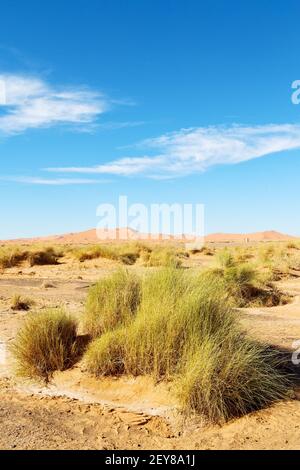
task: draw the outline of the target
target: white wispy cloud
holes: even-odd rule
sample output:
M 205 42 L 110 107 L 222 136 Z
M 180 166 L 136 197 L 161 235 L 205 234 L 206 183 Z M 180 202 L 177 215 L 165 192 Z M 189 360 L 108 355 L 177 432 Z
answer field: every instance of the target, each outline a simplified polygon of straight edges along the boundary
M 98 127 L 105 130 L 116 130 L 126 128 L 137 127 L 141 126 L 145 124 L 145 121 L 125 121 L 121 122 L 115 121 L 116 122 L 110 121 L 112 122 L 105 122 L 99 125 Z
M 97 118 L 109 108 L 110 104 L 109 99 L 102 94 L 83 87 L 74 88 L 53 86 L 40 78 L 18 75 L 4 74 L 0 74 L 0 82 L 5 92 L 5 100 L 1 100 L 0 105 L 0 134 L 9 135 L 23 132 L 28 129 L 54 126 L 59 125 L 71 125 L 76 127 L 79 130 L 81 125 L 84 131 L 91 125 L 96 122 Z
M 158 168 L 163 164 L 163 156 L 160 160 L 158 157 L 127 157 L 129 158 L 124 158 L 105 164 L 96 166 L 88 167 L 65 167 L 45 168 L 44 170 L 49 172 L 64 173 L 92 174 L 108 174 L 113 175 L 128 176 L 137 174 L 141 174 L 146 172 L 150 169 L 155 167 Z
M 40 177 L 15 176 L 14 176 L 9 176 L 5 177 L 0 177 L 0 181 L 5 181 L 19 183 L 38 185 L 56 186 L 73 185 L 92 184 L 107 183 L 107 180 L 104 181 L 91 179 L 77 178 L 52 178 L 52 179 Z
M 211 166 L 234 164 L 276 153 L 300 148 L 300 124 L 268 124 L 256 126 L 216 126 L 184 129 L 163 135 L 157 138 L 149 139 L 144 141 L 137 146 L 143 150 L 143 156 L 127 157 L 96 166 L 86 167 L 71 167 L 51 168 L 45 169 L 48 171 L 64 173 L 99 174 L 109 174 L 125 176 L 144 175 L 155 178 L 175 177 L 205 171 Z

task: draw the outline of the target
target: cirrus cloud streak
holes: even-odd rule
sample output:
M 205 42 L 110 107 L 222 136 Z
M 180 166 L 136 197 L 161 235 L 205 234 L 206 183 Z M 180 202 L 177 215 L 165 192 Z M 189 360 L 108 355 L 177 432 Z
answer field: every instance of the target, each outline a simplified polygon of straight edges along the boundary
M 143 149 L 143 156 L 125 157 L 106 163 L 95 166 L 46 168 L 47 171 L 63 173 L 94 174 L 109 174 L 123 176 L 143 175 L 154 178 L 166 178 L 175 177 L 202 172 L 213 166 L 235 164 L 277 153 L 300 148 L 300 124 L 267 124 L 266 125 L 250 126 L 233 125 L 229 126 L 216 126 L 182 129 L 176 132 L 172 132 L 153 139 L 148 139 L 138 144 L 137 147 Z
M 93 125 L 101 114 L 108 110 L 110 106 L 110 100 L 100 92 L 93 91 L 86 87 L 64 87 L 54 86 L 39 78 L 30 76 L 6 74 L 0 74 L 0 79 L 2 94 L 2 98 L 0 104 L 0 134 L 7 135 L 18 134 L 30 129 L 51 127 L 59 125 L 70 125 L 75 127 L 78 131 L 82 125 L 82 130 L 86 131 L 89 125 Z

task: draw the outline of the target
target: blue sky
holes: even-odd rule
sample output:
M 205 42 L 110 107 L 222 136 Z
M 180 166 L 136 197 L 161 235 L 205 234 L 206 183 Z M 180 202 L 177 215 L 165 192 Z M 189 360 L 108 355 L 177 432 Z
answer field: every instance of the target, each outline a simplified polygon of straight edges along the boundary
M 299 210 L 300 188 L 298 178 L 300 167 L 300 105 L 291 104 L 292 82 L 300 78 L 298 49 L 300 34 L 298 21 L 300 10 L 299 1 L 240 0 L 190 1 L 176 0 L 88 0 L 50 0 L 4 0 L 1 4 L 0 57 L 0 82 L 5 83 L 6 101 L 0 108 L 0 239 L 78 231 L 97 226 L 96 207 L 103 202 L 116 203 L 119 195 L 128 195 L 130 203 L 205 203 L 206 232 L 248 232 L 273 229 L 300 236 Z

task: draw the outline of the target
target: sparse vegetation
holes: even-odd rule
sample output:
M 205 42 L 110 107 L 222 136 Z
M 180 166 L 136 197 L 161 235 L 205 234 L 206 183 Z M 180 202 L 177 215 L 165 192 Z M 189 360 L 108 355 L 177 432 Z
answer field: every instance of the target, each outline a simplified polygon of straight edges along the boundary
M 260 264 L 253 259 L 252 250 L 240 249 L 230 250 L 227 248 L 218 253 L 215 258 L 216 262 L 215 266 L 207 271 L 207 275 L 219 277 L 233 305 L 237 307 L 242 307 L 260 305 L 269 306 L 269 307 L 287 303 L 290 300 L 288 296 L 280 292 L 273 282 L 274 276 L 269 266 L 260 267 Z M 265 255 L 265 247 L 263 251 L 259 251 L 259 256 Z M 269 245 L 266 252 L 273 252 Z
M 299 253 L 293 244 L 265 244 L 257 246 L 229 247 L 224 249 L 200 250 L 202 254 L 215 255 L 209 268 L 206 259 L 202 268 L 181 269 L 183 262 L 188 266 L 188 257 L 200 252 L 185 252 L 181 245 L 159 244 L 149 245 L 134 242 L 125 244 L 99 245 L 66 248 L 62 251 L 52 247 L 4 248 L 0 252 L 0 266 L 10 267 L 26 262 L 32 265 L 55 264 L 64 253 L 82 262 L 99 258 L 111 259 L 123 264 L 134 264 L 138 260 L 143 276 L 134 274 L 132 268 L 121 268 L 96 283 L 89 291 L 82 325 L 90 342 L 84 357 L 87 370 L 98 377 L 109 375 L 151 375 L 157 380 L 169 381 L 177 395 L 183 411 L 202 413 L 212 422 L 221 422 L 263 407 L 288 395 L 290 380 L 283 368 L 283 361 L 277 352 L 247 336 L 239 324 L 239 314 L 234 307 L 245 307 L 257 305 L 271 306 L 285 303 L 289 299 L 276 288 L 275 279 L 284 275 L 296 275 L 300 267 Z M 48 381 L 55 370 L 63 370 L 72 365 L 79 355 L 76 322 L 61 309 L 29 315 L 12 346 L 12 352 L 16 361 L 18 373 L 30 377 L 39 377 Z M 12 301 L 12 308 L 16 310 L 29 310 L 31 301 L 16 294 Z M 141 265 L 159 269 L 144 270 Z M 83 269 L 90 267 L 87 263 L 79 266 Z M 200 256 L 196 263 L 203 262 Z M 44 287 L 53 286 L 45 282 Z
M 189 257 L 189 253 L 188 253 L 176 246 L 169 246 L 153 244 L 149 244 L 138 242 L 129 243 L 105 245 L 82 246 L 71 249 L 71 255 L 81 262 L 88 260 L 92 260 L 100 258 L 108 259 L 116 261 L 126 265 L 133 265 L 140 258 L 144 266 L 152 267 L 165 266 L 175 266 L 179 267 L 182 263 L 182 259 Z
M 52 247 L 32 247 L 12 246 L 8 245 L 10 246 L 5 246 L 0 249 L 0 268 L 5 269 L 15 267 L 26 260 L 30 266 L 41 265 L 46 265 L 57 264 L 59 258 L 64 254 L 60 251 L 56 250 Z
M 91 260 L 95 259 L 102 258 L 118 261 L 126 265 L 130 265 L 134 264 L 139 257 L 142 251 L 148 251 L 148 248 L 138 243 L 128 243 L 130 244 L 112 245 L 97 245 L 86 247 L 78 247 L 71 250 L 71 253 L 78 261 L 83 262 L 87 260 Z
M 215 258 L 216 262 L 220 267 L 224 269 L 233 267 L 235 264 L 234 256 L 232 252 L 226 248 L 218 252 Z
M 213 251 L 215 250 L 207 246 L 203 246 L 202 248 L 194 248 L 190 250 L 190 253 L 194 255 L 202 253 L 201 254 L 208 256 L 213 256 L 215 252 Z
M 174 248 L 161 246 L 156 246 L 158 247 L 154 247 L 152 251 L 144 253 L 143 260 L 144 265 L 150 267 L 180 267 L 182 264 L 182 258 L 187 256 L 186 254 L 179 251 Z
M 282 244 L 261 246 L 258 251 L 257 258 L 257 262 L 261 270 L 268 271 L 270 279 L 275 281 L 287 277 L 293 276 L 296 274 L 292 271 L 300 271 L 300 256 L 296 242 L 291 242 L 284 245 Z
M 63 370 L 72 365 L 78 353 L 76 344 L 77 326 L 76 322 L 66 313 L 60 309 L 50 309 L 39 313 L 33 313 L 28 316 L 23 326 L 18 333 L 16 338 L 11 347 L 11 351 L 13 356 L 16 361 L 17 373 L 23 376 L 30 377 L 36 377 L 48 380 L 52 373 L 57 370 Z

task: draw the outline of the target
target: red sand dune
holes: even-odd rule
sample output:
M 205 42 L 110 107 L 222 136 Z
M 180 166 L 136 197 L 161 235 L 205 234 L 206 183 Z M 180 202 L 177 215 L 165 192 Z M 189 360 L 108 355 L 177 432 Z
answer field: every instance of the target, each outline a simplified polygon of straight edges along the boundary
M 260 232 L 244 234 L 230 234 L 218 233 L 209 235 L 205 237 L 206 241 L 211 242 L 223 242 L 230 241 L 228 242 L 257 241 L 287 241 L 296 238 L 279 232 L 273 231 L 263 231 L 265 232 Z
M 84 244 L 102 242 L 108 242 L 124 240 L 141 240 L 160 241 L 164 239 L 163 235 L 159 234 L 155 236 L 150 234 L 142 234 L 129 228 L 122 228 L 115 231 L 111 230 L 107 232 L 103 230 L 98 231 L 98 236 L 96 229 L 93 229 L 82 232 L 70 233 L 52 236 L 31 238 L 24 239 L 24 238 L 6 241 L 0 241 L 1 244 L 12 243 L 19 243 L 28 244 L 44 242 L 63 244 Z M 297 238 L 274 231 L 266 231 L 264 232 L 260 232 L 245 234 L 235 234 L 217 233 L 208 235 L 204 238 L 206 242 L 224 243 L 227 242 L 244 242 L 281 241 L 287 241 Z M 169 240 L 190 241 L 192 239 L 184 236 L 174 238 L 174 236 L 170 236 Z

